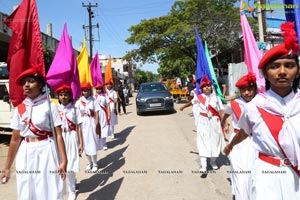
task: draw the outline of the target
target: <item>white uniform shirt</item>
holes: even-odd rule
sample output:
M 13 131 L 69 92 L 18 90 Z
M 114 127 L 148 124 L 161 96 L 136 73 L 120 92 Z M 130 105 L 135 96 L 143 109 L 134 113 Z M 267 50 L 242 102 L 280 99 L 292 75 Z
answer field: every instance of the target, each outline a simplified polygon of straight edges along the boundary
M 107 102 L 111 103 L 110 104 L 110 108 L 112 112 L 115 108 L 114 101 L 118 99 L 118 98 L 117 94 L 115 90 L 111 89 L 112 90 L 105 90 L 107 91 L 106 94 Z
M 96 102 L 94 97 L 92 96 L 88 96 L 90 97 L 86 98 L 83 96 L 76 102 L 75 107 L 78 108 L 79 108 L 81 115 L 88 114 L 86 115 L 90 115 L 92 110 L 94 113 L 94 114 L 100 110 L 100 107 L 98 103 Z M 87 103 L 86 104 L 84 107 L 83 103 Z
M 234 112 L 230 103 L 228 103 L 226 107 L 224 109 L 224 113 L 228 114 L 232 116 L 232 124 L 234 128 L 234 129 L 238 129 L 239 130 L 238 122 L 237 117 L 234 113 Z M 245 105 L 247 102 L 241 97 L 238 98 L 233 101 L 235 101 L 239 104 L 241 111 L 242 112 L 243 112 Z
M 58 110 L 59 110 L 62 121 L 62 126 L 63 130 L 69 130 L 68 124 L 66 119 L 65 116 L 72 122 L 76 125 L 77 123 L 77 125 L 82 123 L 81 113 L 80 113 L 79 109 L 75 107 L 72 103 L 70 103 L 65 106 L 61 104 L 58 105 Z M 76 110 L 76 115 L 75 113 Z
M 268 92 L 257 94 L 255 98 L 250 102 L 246 104 L 245 109 L 238 124 L 240 128 L 244 130 L 246 134 L 252 134 L 255 147 L 258 151 L 268 155 L 277 157 L 284 158 L 284 156 L 281 151 L 279 147 L 273 137 L 270 131 L 257 108 L 258 107 L 265 109 L 268 112 L 273 113 L 282 117 L 283 121 L 282 128 L 279 133 L 278 138 L 280 145 L 291 162 L 295 162 L 300 161 L 300 136 L 299 132 L 300 128 L 300 94 L 292 92 L 283 98 L 278 95 L 271 90 L 266 91 Z
M 34 102 L 35 100 L 40 99 L 42 103 L 38 103 L 35 105 L 33 105 L 31 109 L 28 107 L 30 106 L 26 106 L 26 111 L 22 114 L 22 118 L 20 115 L 18 110 L 18 106 L 15 110 L 11 123 L 11 128 L 15 130 L 20 130 L 20 135 L 23 137 L 39 137 L 33 133 L 29 129 L 29 125 L 28 125 L 30 117 L 32 122 L 36 128 L 42 131 L 52 131 L 50 121 L 50 113 L 52 113 L 52 117 L 54 122 L 54 127 L 59 126 L 61 125 L 61 121 L 59 113 L 57 108 L 55 104 L 51 102 L 50 101 L 51 108 L 51 112 L 49 108 L 49 104 L 48 100 L 45 100 L 46 95 L 40 95 L 40 96 L 33 100 L 32 100 L 28 97 L 27 96 L 25 100 L 29 102 Z M 31 115 L 30 113 L 30 109 L 31 111 Z
M 213 93 L 209 95 L 202 94 L 199 95 L 201 95 L 206 99 L 205 104 L 204 106 L 202 103 L 201 104 L 196 94 L 192 100 L 193 105 L 194 104 L 198 103 L 200 104 L 199 109 L 200 113 L 206 113 L 208 112 L 207 107 L 208 109 L 208 105 L 211 105 L 215 110 L 219 112 L 219 111 L 224 109 L 221 99 Z

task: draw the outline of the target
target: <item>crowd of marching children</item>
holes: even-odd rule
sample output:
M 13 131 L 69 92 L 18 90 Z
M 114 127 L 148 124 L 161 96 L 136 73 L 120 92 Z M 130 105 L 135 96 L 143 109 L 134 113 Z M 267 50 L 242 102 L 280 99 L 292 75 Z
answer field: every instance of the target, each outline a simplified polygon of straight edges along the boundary
M 259 92 L 256 82 L 256 75 L 250 72 L 239 79 L 235 84 L 241 95 L 223 107 L 222 103 L 212 90 L 213 84 L 207 77 L 203 77 L 198 94 L 196 89 L 191 92 L 192 100 L 179 109 L 182 110 L 189 106 L 193 105 L 193 110 L 197 132 L 197 145 L 201 166 L 202 177 L 207 177 L 207 157 L 213 170 L 218 169 L 216 158 L 221 152 L 229 157 L 231 169 L 230 171 L 232 191 L 235 200 L 257 200 L 268 199 L 277 200 L 300 199 L 300 136 L 299 132 L 300 116 L 299 67 L 299 49 L 293 23 L 286 23 L 281 26 L 285 42 L 270 49 L 262 58 L 259 63 L 258 68 L 265 81 L 265 88 Z M 229 115 L 232 119 L 233 133 L 229 134 Z M 225 140 L 229 140 L 227 146 Z
M 119 95 L 113 88 L 113 83 L 110 79 L 105 85 L 99 84 L 95 86 L 96 94 L 93 95 L 91 83 L 85 83 L 81 85 L 82 96 L 76 101 L 72 98 L 72 90 L 69 85 L 63 84 L 54 91 L 58 98 L 58 106 L 49 100 L 45 87 L 46 83 L 45 78 L 37 67 L 32 67 L 19 75 L 16 82 L 23 87 L 23 91 L 26 97 L 24 101 L 15 109 L 11 125 L 13 130 L 6 163 L 2 179 L 2 183 L 6 183 L 10 178 L 10 170 L 15 157 L 16 159 L 16 172 L 18 199 L 62 199 L 65 193 L 64 185 L 64 181 L 67 177 L 69 195 L 68 199 L 76 199 L 75 187 L 76 183 L 76 178 L 75 174 L 79 171 L 79 159 L 84 153 L 88 161 L 86 169 L 95 172 L 98 170 L 97 161 L 97 154 L 98 150 L 107 150 L 106 139 L 108 137 L 114 138 L 114 126 L 118 123 L 116 105 Z
M 224 108 L 220 98 L 213 92 L 213 83 L 204 75 L 200 84 L 201 93 L 194 90 L 192 100 L 180 108 L 180 111 L 192 104 L 197 132 L 197 147 L 199 154 L 202 175 L 207 175 L 208 160 L 213 170 L 219 169 L 216 160 L 221 152 L 229 156 L 231 167 L 232 192 L 236 200 L 245 200 L 250 199 L 257 200 L 266 199 L 279 200 L 300 199 L 300 136 L 299 132 L 300 123 L 299 60 L 298 47 L 292 25 L 288 23 L 282 26 L 284 38 L 284 43 L 274 47 L 267 52 L 260 61 L 258 67 L 265 79 L 265 91 L 257 92 L 256 78 L 255 74 L 249 73 L 240 78 L 235 85 L 239 89 L 241 96 L 232 101 Z M 97 151 L 107 149 L 106 137 L 114 138 L 114 127 L 118 122 L 117 101 L 124 101 L 113 88 L 112 80 L 95 86 L 96 94 L 92 94 L 92 87 L 90 83 L 81 84 L 82 95 L 78 101 L 73 100 L 71 86 L 63 84 L 55 90 L 59 101 L 58 106 L 48 100 L 45 78 L 39 68 L 32 67 L 19 75 L 16 79 L 16 83 L 21 86 L 26 97 L 21 104 L 16 107 L 11 124 L 13 130 L 4 171 L 1 181 L 5 184 L 10 178 L 10 169 L 16 157 L 16 172 L 18 199 L 63 199 L 64 191 L 64 179 L 68 179 L 69 199 L 75 199 L 75 173 L 79 171 L 79 157 L 84 153 L 88 161 L 86 170 L 97 171 Z M 230 115 L 232 119 L 233 132 L 226 146 L 225 139 L 229 129 L 227 120 Z

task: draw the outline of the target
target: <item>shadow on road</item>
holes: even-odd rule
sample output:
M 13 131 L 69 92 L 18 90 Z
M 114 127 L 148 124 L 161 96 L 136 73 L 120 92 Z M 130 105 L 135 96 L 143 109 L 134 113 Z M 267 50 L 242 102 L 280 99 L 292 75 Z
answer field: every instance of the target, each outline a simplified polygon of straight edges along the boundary
M 229 161 L 228 157 L 222 154 L 221 153 L 217 159 L 217 162 L 219 166 L 219 167 L 224 166 L 222 165 L 229 166 L 230 165 L 230 161 Z
M 113 148 L 118 145 L 124 144 L 126 140 L 126 139 L 128 136 L 132 131 L 135 127 L 136 126 L 131 126 L 129 127 L 128 127 L 124 129 L 119 133 L 114 134 L 115 138 L 114 140 L 107 142 L 108 149 L 109 148 Z
M 9 145 L 11 139 L 11 135 L 0 134 L 0 143 L 5 145 Z
M 89 192 L 94 190 L 98 187 L 104 185 L 105 186 L 91 194 L 89 198 L 90 199 L 98 199 L 93 195 L 96 195 L 102 199 L 115 199 L 113 198 L 105 198 L 103 197 L 108 195 L 112 196 L 115 196 L 117 191 L 118 191 L 122 181 L 118 185 L 117 183 L 119 182 L 108 184 L 110 185 L 105 185 L 106 184 L 110 177 L 112 177 L 114 173 L 115 172 L 119 169 L 125 164 L 125 158 L 123 157 L 123 153 L 125 152 L 128 147 L 129 146 L 127 146 L 123 148 L 116 151 L 115 151 L 99 161 L 98 160 L 98 164 L 100 164 L 98 172 L 93 173 L 93 172 L 86 171 L 87 176 L 88 174 L 92 175 L 92 176 L 86 179 L 81 180 L 77 185 L 78 190 L 77 194 Z
M 124 178 L 121 178 L 117 180 L 100 189 L 101 190 L 96 191 L 90 195 L 87 199 L 87 200 L 104 199 L 108 199 L 106 200 L 112 199 L 110 200 L 115 199 L 117 193 L 122 183 Z
M 108 180 L 112 177 L 114 173 L 122 167 L 125 163 L 125 158 L 123 154 L 129 146 L 127 146 L 115 151 L 111 153 L 105 157 L 100 159 L 97 163 L 100 169 L 95 173 L 87 171 L 86 172 L 87 175 L 93 175 L 86 179 L 81 180 L 80 184 L 77 184 L 78 188 L 77 194 L 89 192 L 96 190 L 87 199 L 114 199 L 121 185 L 123 178 L 117 180 L 107 185 L 106 184 Z M 131 126 L 126 128 L 119 133 L 115 134 L 115 139 L 111 141 L 107 142 L 108 147 L 111 149 L 119 145 L 124 144 L 128 136 L 136 126 Z M 102 186 L 104 186 L 98 190 L 96 188 Z

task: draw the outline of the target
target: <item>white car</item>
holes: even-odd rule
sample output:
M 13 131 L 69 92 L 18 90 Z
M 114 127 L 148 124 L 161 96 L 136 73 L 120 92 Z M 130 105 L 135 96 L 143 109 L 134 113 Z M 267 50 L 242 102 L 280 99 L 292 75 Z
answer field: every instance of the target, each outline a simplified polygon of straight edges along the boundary
M 11 103 L 9 97 L 9 92 L 8 94 L 9 88 L 9 80 L 7 79 L 3 79 L 5 80 L 0 80 L 0 134 L 11 134 L 11 132 L 10 125 L 13 114 L 14 108 Z

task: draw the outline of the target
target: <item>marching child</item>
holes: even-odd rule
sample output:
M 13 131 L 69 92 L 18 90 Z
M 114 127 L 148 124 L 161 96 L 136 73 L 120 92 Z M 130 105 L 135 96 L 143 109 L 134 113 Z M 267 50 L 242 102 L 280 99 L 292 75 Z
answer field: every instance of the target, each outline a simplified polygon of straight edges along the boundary
M 63 187 L 63 181 L 66 175 L 67 160 L 63 138 L 62 136 L 61 121 L 57 107 L 47 99 L 47 95 L 43 90 L 45 83 L 45 78 L 38 67 L 32 67 L 20 74 L 16 80 L 17 84 L 21 85 L 26 98 L 16 108 L 12 119 L 11 126 L 13 130 L 6 161 L 4 175 L 2 178 L 2 183 L 8 182 L 10 175 L 10 168 L 16 156 L 16 174 L 18 199 L 28 199 L 32 200 L 45 199 L 63 199 L 64 192 Z M 54 138 L 53 134 L 56 134 L 56 141 Z M 54 127 L 55 132 L 51 131 Z
M 96 172 L 98 170 L 97 159 L 97 151 L 101 149 L 101 145 L 99 135 L 100 137 L 100 131 L 99 118 L 98 111 L 100 110 L 99 106 L 92 95 L 92 87 L 90 83 L 86 83 L 82 85 L 81 84 L 82 95 L 75 105 L 79 110 L 81 114 L 82 122 L 82 130 L 84 150 L 85 153 L 89 163 L 86 168 L 86 170 L 92 170 L 92 172 Z
M 74 106 L 72 98 L 72 90 L 70 86 L 64 84 L 55 90 L 55 92 L 58 96 L 58 108 L 62 122 L 62 135 L 64 140 L 67 156 L 68 161 L 67 170 L 67 175 L 69 190 L 69 200 L 74 200 L 76 197 L 75 184 L 76 186 L 76 175 L 75 173 L 79 171 L 79 165 L 80 167 L 79 159 L 83 150 L 83 141 L 82 137 L 81 126 L 82 122 L 81 115 L 78 109 Z
M 299 137 L 300 121 L 300 106 L 299 102 L 300 96 L 298 88 L 299 82 L 299 65 L 298 54 L 299 48 L 293 22 L 288 22 L 281 25 L 281 30 L 283 31 L 284 43 L 278 45 L 267 51 L 261 60 L 258 66 L 265 78 L 266 86 L 266 91 L 258 94 L 248 103 L 245 106 L 244 111 L 239 121 L 240 131 L 224 149 L 224 153 L 228 155 L 235 145 L 242 141 L 250 135 L 252 135 L 255 149 L 258 151 L 258 157 L 254 162 L 250 177 L 249 194 L 249 199 L 272 199 L 276 200 L 283 199 L 300 199 L 300 186 L 299 182 L 300 170 L 300 141 Z
M 109 103 L 110 104 L 105 96 L 105 92 L 104 88 L 102 84 L 99 84 L 95 86 L 96 92 L 95 98 L 100 107 L 99 114 L 99 121 L 101 129 L 101 144 L 103 148 L 103 150 L 107 150 L 106 138 L 110 135 L 110 107 Z
M 118 96 L 116 92 L 113 88 L 113 82 L 110 80 L 105 83 L 107 88 L 106 91 L 106 97 L 108 102 L 110 106 L 110 114 L 111 112 L 110 119 L 110 135 L 113 140 L 114 137 L 114 126 L 118 124 L 118 116 L 117 108 Z
M 250 173 L 255 159 L 256 159 L 256 152 L 254 148 L 252 139 L 253 138 L 249 137 L 242 142 L 234 147 L 230 155 L 231 172 L 232 192 L 236 200 L 241 200 L 248 199 L 248 193 L 249 191 L 248 186 Z M 230 140 L 238 133 L 239 129 L 238 123 L 245 105 L 252 100 L 255 96 L 257 92 L 256 78 L 254 73 L 248 73 L 240 78 L 235 85 L 240 91 L 240 97 L 230 102 L 224 110 L 225 114 L 223 118 L 221 123 L 224 128 L 228 131 L 228 125 L 226 122 L 229 116 L 232 115 L 232 124 L 234 129 Z

